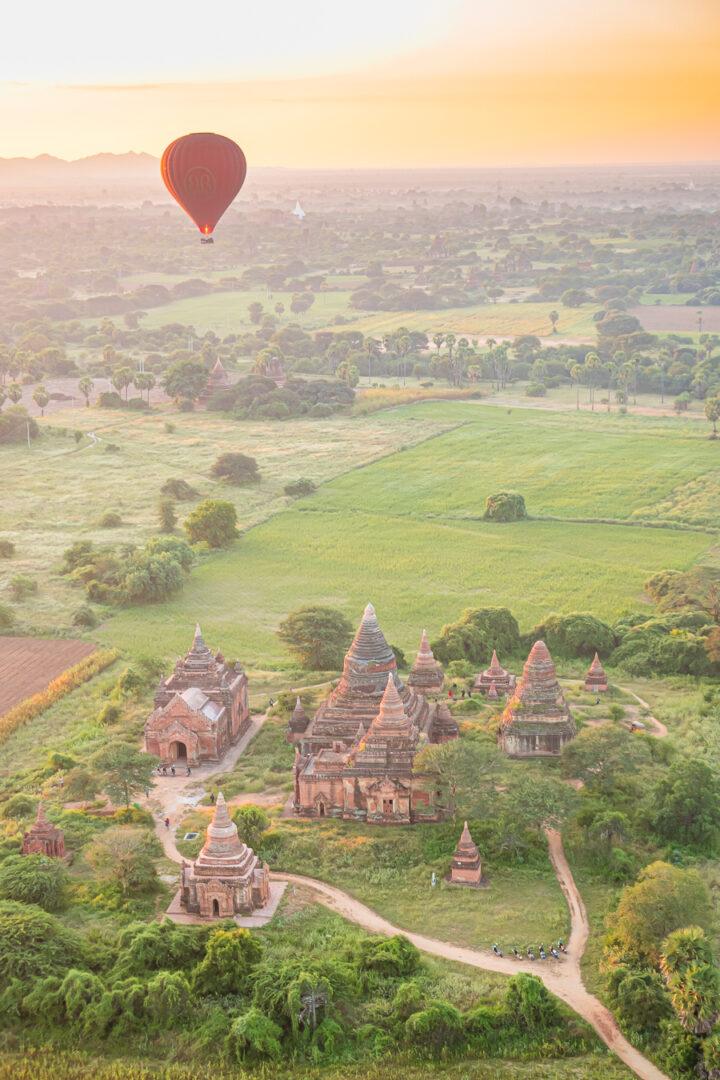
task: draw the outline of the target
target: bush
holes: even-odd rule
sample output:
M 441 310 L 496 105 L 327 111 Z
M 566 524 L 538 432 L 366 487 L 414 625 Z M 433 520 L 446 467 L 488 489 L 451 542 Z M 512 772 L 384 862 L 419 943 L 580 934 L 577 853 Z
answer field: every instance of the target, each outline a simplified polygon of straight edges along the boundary
M 523 496 L 515 492 L 501 491 L 487 497 L 485 512 L 483 516 L 485 520 L 501 522 L 509 522 L 525 519 L 527 515 Z
M 322 403 L 315 403 L 310 410 L 310 416 L 313 418 L 325 418 L 331 416 L 333 411 L 330 405 Z
M 341 668 L 346 650 L 351 640 L 353 627 L 341 613 L 333 608 L 317 605 L 306 605 L 289 614 L 279 625 L 278 635 L 290 651 L 297 657 L 305 668 L 312 670 L 332 670 Z
M 314 482 L 307 478 L 301 478 L 296 481 L 290 483 L 284 486 L 284 493 L 289 496 L 303 496 L 311 494 L 316 490 L 316 486 Z
M 148 411 L 150 408 L 150 403 L 141 397 L 137 396 L 126 400 L 125 407 L 131 410 L 138 411 Z
M 198 505 L 184 522 L 184 528 L 189 538 L 190 542 L 194 544 L 204 542 L 211 548 L 218 548 L 227 546 L 237 538 L 239 534 L 237 530 L 237 513 L 232 503 L 223 501 L 208 499 Z
M 108 725 L 116 723 L 122 716 L 122 707 L 115 703 L 107 702 L 102 708 L 97 717 L 97 722 L 103 725 Z
M 465 1046 L 465 1036 L 462 1016 L 454 1006 L 445 1001 L 430 1001 L 425 1009 L 410 1016 L 405 1025 L 406 1036 L 411 1046 L 415 1048 L 419 1055 L 437 1059 L 456 1053 Z
M 28 819 L 35 816 L 37 812 L 37 802 L 29 796 L 21 793 L 16 793 L 9 798 L 3 805 L 0 814 L 3 819 L 14 819 L 21 820 Z
M 170 421 L 166 421 L 163 426 L 166 433 L 174 433 L 176 429 L 176 425 Z
M 122 525 L 122 519 L 120 514 L 115 511 L 108 511 L 103 514 L 98 523 L 100 527 L 107 528 L 113 528 Z
M 161 499 L 158 505 L 159 528 L 162 533 L 172 533 L 178 520 L 175 510 L 175 502 L 171 499 Z
M 28 855 L 15 855 L 7 857 L 0 865 L 0 898 L 30 904 L 35 904 L 47 911 L 54 911 L 63 906 L 65 888 L 67 881 L 67 872 L 62 861 L 50 858 L 40 853 Z
M 235 452 L 225 452 L 213 464 L 210 471 L 213 476 L 226 480 L 228 483 L 239 486 L 243 486 L 260 481 L 260 476 L 256 459 L 243 454 Z
M 13 626 L 15 619 L 15 614 L 12 608 L 8 605 L 2 604 L 0 602 L 0 630 L 8 629 Z
M 161 493 L 176 500 L 191 500 L 198 497 L 198 492 L 185 480 L 181 478 L 170 478 L 161 486 Z
M 35 580 L 24 575 L 16 575 L 10 579 L 9 586 L 11 594 L 14 600 L 19 601 L 38 591 L 38 585 Z
M 526 396 L 535 397 L 542 397 L 547 395 L 547 388 L 544 383 L 534 382 L 526 386 L 525 394 Z
M 0 539 L 0 558 L 11 558 L 15 552 L 15 546 L 13 542 L 5 539 Z
M 596 650 L 600 656 L 608 656 L 615 648 L 617 640 L 612 627 L 586 612 L 566 615 L 551 615 L 533 629 L 531 637 L 533 642 L 539 639 L 544 641 L 551 653 L 561 656 L 574 658 L 591 657 Z
M 194 411 L 194 403 L 192 399 L 186 398 L 181 398 L 178 403 L 178 410 L 182 412 L 190 412 Z
M 96 404 L 96 407 L 103 408 L 121 408 L 123 404 L 120 394 L 115 391 L 104 391 L 99 394 Z
M 442 627 L 440 638 L 430 644 L 435 656 L 444 665 L 453 661 L 466 660 L 475 665 L 489 663 L 493 649 L 497 650 L 500 658 L 515 651 L 519 643 L 519 627 L 512 613 L 506 608 L 467 609 L 459 621 Z
M 30 417 L 24 406 L 14 405 L 5 408 L 0 414 L 0 443 L 7 443 L 22 442 L 26 440 L 29 433 L 31 439 L 37 438 L 38 432 L 38 425 L 34 418 Z

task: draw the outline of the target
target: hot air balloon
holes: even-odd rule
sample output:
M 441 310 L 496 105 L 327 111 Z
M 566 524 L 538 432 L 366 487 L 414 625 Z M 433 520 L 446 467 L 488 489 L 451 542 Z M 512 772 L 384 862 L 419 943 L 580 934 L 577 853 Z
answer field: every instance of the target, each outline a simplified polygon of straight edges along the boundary
M 242 150 L 234 141 L 224 136 L 212 133 L 192 133 L 174 140 L 164 151 L 161 161 L 161 176 L 170 193 L 193 220 L 202 233 L 201 243 L 214 243 L 211 234 L 222 215 L 238 193 L 245 179 L 247 169 L 246 160 Z

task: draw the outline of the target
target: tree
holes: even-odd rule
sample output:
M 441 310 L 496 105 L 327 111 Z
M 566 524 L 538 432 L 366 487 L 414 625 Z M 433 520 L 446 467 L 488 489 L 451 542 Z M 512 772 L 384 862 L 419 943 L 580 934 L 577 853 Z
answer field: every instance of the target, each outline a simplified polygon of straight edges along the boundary
M 509 980 L 505 998 L 505 1011 L 517 1027 L 529 1032 L 535 1032 L 552 1026 L 558 1021 L 558 1011 L 554 997 L 546 988 L 539 977 L 520 972 Z
M 559 320 L 559 314 L 557 310 L 552 310 L 549 314 L 549 318 L 551 322 L 552 326 L 552 332 L 557 334 L 557 324 Z
M 405 1025 L 406 1036 L 410 1045 L 423 1055 L 435 1059 L 439 1059 L 457 1052 L 466 1042 L 462 1015 L 455 1006 L 444 1000 L 434 1000 L 427 1003 L 425 1009 L 410 1016 Z
M 453 823 L 457 822 L 458 809 L 464 817 L 484 818 L 487 814 L 501 757 L 494 742 L 469 738 L 425 746 L 413 761 L 413 772 L 427 778 L 426 784 L 433 790 L 440 791 L 444 804 L 452 813 Z
M 466 609 L 461 619 L 454 623 L 443 626 L 440 637 L 431 643 L 432 649 L 437 659 L 444 664 L 460 660 L 466 660 L 473 664 L 480 664 L 488 662 L 494 648 L 502 656 L 515 650 L 519 642 L 519 629 L 517 621 L 507 608 Z
M 9 398 L 13 404 L 17 405 L 22 397 L 22 387 L 16 382 L 12 382 L 7 389 L 7 398 Z
M 278 635 L 286 646 L 300 661 L 303 667 L 312 670 L 334 670 L 342 667 L 344 655 L 350 642 L 353 628 L 346 618 L 336 609 L 318 605 L 303 606 L 291 613 L 279 624 Z
M 86 407 L 89 407 L 89 398 L 91 393 L 94 388 L 94 381 L 90 377 L 86 375 L 79 380 L 78 387 L 80 391 L 86 399 Z
M 262 945 L 246 929 L 218 929 L 211 934 L 208 940 L 204 958 L 193 972 L 193 986 L 198 993 L 216 995 L 244 993 L 249 988 L 252 969 L 259 962 L 262 955 Z
M 71 769 L 65 778 L 63 793 L 68 800 L 88 803 L 94 799 L 100 788 L 100 780 L 89 770 L 81 765 Z
M 281 317 L 285 311 L 285 307 L 283 302 L 279 301 L 275 305 L 274 310 L 278 317 Z
M 237 514 L 233 504 L 225 501 L 207 499 L 195 508 L 184 522 L 183 526 L 192 544 L 206 542 L 210 548 L 219 548 L 227 546 L 240 536 L 237 529 Z
M 635 772 L 639 765 L 649 760 L 649 752 L 645 744 L 632 736 L 624 727 L 606 726 L 599 728 L 585 728 L 563 748 L 561 766 L 563 776 L 582 780 L 588 788 L 606 792 L 614 788 L 623 775 Z
M 232 818 L 237 827 L 240 840 L 255 851 L 260 847 L 263 834 L 270 824 L 270 820 L 265 811 L 260 807 L 249 803 L 234 810 L 232 814 Z
M 565 783 L 552 777 L 536 776 L 526 776 L 510 789 L 510 797 L 513 811 L 527 828 L 536 830 L 559 829 L 577 809 L 577 793 Z
M 38 385 L 33 392 L 33 399 L 36 404 L 41 410 L 41 416 L 44 416 L 44 410 L 47 406 L 50 400 L 50 395 L 45 386 L 41 385 Z
M 135 372 L 132 380 L 135 387 L 142 393 L 143 389 L 147 391 L 147 399 L 149 403 L 150 391 L 156 386 L 156 380 L 155 375 L 151 372 L 143 372 Z
M 613 847 L 615 843 L 625 841 L 630 833 L 630 823 L 626 815 L 618 811 L 608 810 L 595 818 L 592 824 L 592 835 L 603 843 L 609 848 Z
M 178 520 L 175 510 L 175 502 L 171 499 L 161 499 L 158 505 L 160 532 L 165 533 L 172 533 Z
M 501 491 L 487 497 L 485 511 L 483 517 L 487 520 L 503 522 L 517 521 L 527 518 L 524 497 L 517 492 Z
M 147 1010 L 152 1017 L 168 1027 L 182 1020 L 187 1013 L 192 994 L 189 982 L 183 973 L 163 970 L 159 972 L 147 982 L 145 1004 Z
M 114 800 L 124 802 L 125 807 L 129 807 L 132 798 L 144 791 L 146 787 L 152 783 L 152 772 L 158 764 L 158 759 L 152 755 L 140 751 L 125 743 L 117 742 L 107 744 L 90 761 L 91 766 L 101 779 L 105 792 Z
M 704 414 L 706 418 L 712 425 L 712 430 L 711 439 L 717 439 L 717 423 L 720 418 L 720 397 L 713 397 L 706 400 L 704 407 Z
M 674 930 L 696 925 L 709 932 L 713 925 L 713 910 L 708 890 L 697 871 L 682 869 L 660 861 L 645 866 L 636 883 L 623 889 L 617 909 L 607 918 L 608 934 L 607 950 L 612 958 L 634 964 L 657 965 L 660 960 L 662 943 Z
M 232 485 L 243 486 L 260 481 L 260 476 L 256 459 L 238 452 L 225 452 L 215 461 L 210 470 L 212 475 L 225 480 Z
M 254 325 L 259 325 L 263 311 L 263 304 L 257 301 L 254 301 L 248 305 L 248 311 L 250 322 Z
M 359 375 L 357 366 L 351 363 L 347 360 L 343 360 L 338 366 L 335 373 L 337 377 L 346 383 L 349 387 L 354 388 L 359 383 Z
M 663 941 L 660 968 L 668 988 L 673 1008 L 683 1026 L 697 1035 L 708 1035 L 718 1015 L 720 1004 L 720 977 L 714 965 L 711 945 L 702 928 L 697 926 L 691 926 L 674 931 Z
M 654 809 L 653 828 L 665 840 L 686 845 L 706 854 L 712 854 L 717 846 L 718 830 L 720 826 L 720 787 L 712 770 L 705 763 L 695 760 L 679 760 L 672 764 L 667 774 L 656 784 L 652 797 L 652 804 Z
M 438 356 L 439 356 L 440 350 L 445 341 L 445 336 L 441 333 L 434 334 L 432 339 L 433 343 L 436 347 Z
M 277 1062 L 282 1056 L 281 1038 L 283 1033 L 281 1027 L 269 1018 L 257 1007 L 253 1006 L 233 1020 L 226 1042 L 228 1051 L 239 1064 L 248 1061 L 269 1059 Z
M 56 911 L 62 906 L 67 879 L 67 871 L 62 861 L 50 858 L 40 853 L 28 855 L 9 855 L 0 865 L 0 898 L 30 904 L 36 904 L 47 911 Z
M 200 360 L 184 359 L 178 361 L 169 367 L 165 374 L 162 384 L 167 394 L 175 400 L 182 399 L 193 401 L 201 394 L 207 384 L 208 374 L 206 367 Z
M 103 832 L 94 835 L 85 855 L 86 860 L 102 879 L 120 885 L 124 894 L 134 891 L 148 891 L 154 888 L 157 882 L 157 871 L 153 860 L 158 843 L 154 835 L 145 829 L 126 826 L 113 826 Z
M 132 369 L 128 366 L 122 366 L 114 369 L 111 376 L 111 382 L 113 386 L 119 393 L 124 389 L 125 391 L 125 399 L 127 402 L 128 394 L 128 389 L 133 381 L 133 374 Z

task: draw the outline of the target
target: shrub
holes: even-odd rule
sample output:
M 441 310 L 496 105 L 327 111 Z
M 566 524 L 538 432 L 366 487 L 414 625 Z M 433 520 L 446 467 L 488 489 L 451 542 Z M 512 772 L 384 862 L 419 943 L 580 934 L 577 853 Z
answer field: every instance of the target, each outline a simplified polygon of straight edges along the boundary
M 38 425 L 34 418 L 31 417 L 23 405 L 15 405 L 5 408 L 0 414 L 0 443 L 24 442 L 29 434 L 31 439 L 36 438 L 38 434 Z
M 430 645 L 437 659 L 443 664 L 448 664 L 452 661 L 466 660 L 475 665 L 489 662 L 493 649 L 497 649 L 501 658 L 515 650 L 519 643 L 519 627 L 512 613 L 506 608 L 467 609 L 459 621 L 443 627 L 439 638 Z
M 19 601 L 38 591 L 38 585 L 35 580 L 24 575 L 16 575 L 10 579 L 9 586 L 11 594 L 14 600 Z
M 611 704 L 608 711 L 610 718 L 614 721 L 620 721 L 625 717 L 626 713 L 625 708 L 618 704 Z
M 547 386 L 543 383 L 537 382 L 533 382 L 528 384 L 525 391 L 525 396 L 536 397 L 542 397 L 547 395 Z
M 0 812 L 0 816 L 4 819 L 16 819 L 21 820 L 36 816 L 37 808 L 37 802 L 29 796 L 21 793 L 16 793 L 9 798 L 4 804 Z
M 210 548 L 217 548 L 224 547 L 231 543 L 238 537 L 237 524 L 237 513 L 232 503 L 218 500 L 207 499 L 196 507 L 190 514 L 183 524 L 191 543 L 206 542 Z
M 122 716 L 122 709 L 117 703 L 106 702 L 97 717 L 97 722 L 103 725 L 115 724 Z
M 98 523 L 100 527 L 107 528 L 113 528 L 122 525 L 122 519 L 120 514 L 115 511 L 108 511 L 103 514 Z
M 554 998 L 537 976 L 521 973 L 510 979 L 506 993 L 505 1010 L 515 1025 L 527 1031 L 532 1032 L 550 1027 L 556 1022 L 558 1014 Z
M 118 444 L 110 443 L 105 443 L 105 453 L 116 453 L 120 451 L 120 448 Z
M 254 1006 L 234 1019 L 226 1041 L 226 1050 L 239 1063 L 249 1060 L 279 1060 L 282 1055 L 282 1029 Z
M 161 486 L 161 493 L 174 499 L 182 501 L 185 500 L 191 500 L 198 497 L 198 492 L 185 480 L 181 478 L 170 478 Z
M 256 459 L 243 454 L 235 452 L 225 452 L 213 464 L 210 471 L 213 476 L 226 480 L 228 483 L 239 486 L 243 486 L 260 481 L 260 476 Z
M 93 609 L 87 605 L 82 605 L 74 612 L 72 621 L 73 625 L 89 628 L 95 627 L 99 621 Z
M 405 1025 L 407 1039 L 420 1055 L 436 1059 L 458 1052 L 465 1044 L 465 1036 L 462 1016 L 454 1006 L 445 1001 L 430 1001 L 425 1009 L 410 1016 Z
M 174 433 L 176 429 L 176 425 L 170 421 L 166 421 L 163 426 L 166 433 Z
M 15 546 L 12 541 L 4 539 L 0 539 L 0 558 L 11 558 L 15 552 Z
M 96 406 L 100 408 L 121 408 L 123 404 L 120 394 L 115 391 L 104 391 L 99 394 Z
M 141 397 L 137 396 L 126 400 L 125 407 L 131 410 L 138 411 L 146 411 L 150 409 L 150 403 Z
M 8 605 L 2 604 L 0 602 L 0 631 L 12 627 L 15 621 L 15 614 L 12 608 Z
M 507 522 L 521 520 L 527 517 L 524 499 L 519 493 L 502 491 L 491 495 L 487 498 L 485 511 L 483 516 L 485 520 L 490 520 L 500 522 Z
M 345 617 L 335 609 L 319 605 L 305 605 L 292 612 L 279 624 L 278 635 L 290 651 L 297 657 L 305 668 L 312 670 L 333 670 L 341 667 L 346 650 L 350 642 L 353 628 Z
M 265 811 L 260 807 L 251 804 L 247 804 L 235 809 L 232 814 L 232 819 L 238 827 L 238 834 L 241 841 L 257 852 L 262 842 L 263 833 L 269 828 L 270 820 Z
M 7 857 L 0 865 L 0 898 L 30 904 L 35 904 L 47 911 L 56 911 L 63 905 L 67 874 L 64 864 L 59 860 L 51 859 L 40 853 L 28 855 L 15 855 Z
M 172 533 L 178 520 L 175 510 L 175 502 L 171 499 L 161 499 L 158 505 L 159 528 L 162 533 Z
M 188 398 L 181 398 L 178 403 L 178 410 L 182 412 L 190 412 L 194 411 L 194 403 L 192 399 Z
M 596 650 L 602 656 L 608 656 L 615 648 L 617 640 L 612 628 L 591 614 L 585 613 L 576 613 L 567 615 L 552 614 L 532 630 L 532 641 L 540 639 L 544 641 L 550 651 L 564 657 L 591 657 Z
M 301 478 L 296 481 L 290 483 L 284 486 L 284 493 L 289 496 L 303 496 L 311 494 L 316 490 L 316 485 L 311 479 L 305 478 Z
M 310 410 L 310 416 L 314 418 L 325 418 L 331 416 L 333 411 L 330 405 L 319 402 L 312 406 Z

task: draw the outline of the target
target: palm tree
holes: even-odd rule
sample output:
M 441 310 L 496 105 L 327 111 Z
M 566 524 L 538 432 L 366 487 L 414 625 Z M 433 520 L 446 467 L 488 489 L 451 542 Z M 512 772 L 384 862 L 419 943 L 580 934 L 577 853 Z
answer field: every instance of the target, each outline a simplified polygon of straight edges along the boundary
M 596 353 L 591 352 L 585 355 L 584 369 L 588 378 L 589 392 L 591 408 L 594 412 L 594 405 L 595 401 L 594 397 L 595 381 L 595 377 L 597 372 L 600 367 L 600 359 Z
M 549 314 L 549 318 L 551 322 L 552 326 L 552 331 L 554 334 L 557 333 L 557 323 L 559 319 L 559 314 L 557 310 L 552 310 Z
M 41 416 L 44 416 L 44 409 L 50 401 L 50 395 L 44 385 L 38 385 L 35 389 L 32 396 L 36 404 L 41 410 Z
M 17 404 L 22 399 L 22 387 L 16 382 L 12 382 L 7 389 L 7 396 L 13 404 Z
M 80 391 L 86 399 L 86 407 L 89 407 L 89 397 L 94 387 L 94 382 L 90 377 L 86 375 L 79 380 L 78 387 Z
M 133 383 L 136 388 L 141 391 L 146 390 L 148 403 L 150 392 L 156 384 L 156 380 L 154 374 L 151 372 L 136 372 L 133 377 Z

